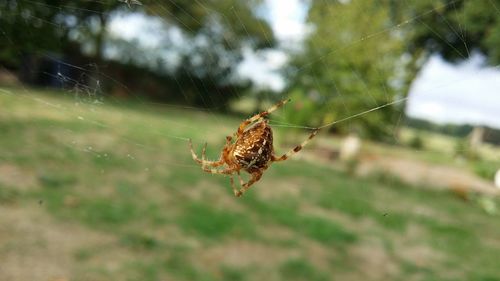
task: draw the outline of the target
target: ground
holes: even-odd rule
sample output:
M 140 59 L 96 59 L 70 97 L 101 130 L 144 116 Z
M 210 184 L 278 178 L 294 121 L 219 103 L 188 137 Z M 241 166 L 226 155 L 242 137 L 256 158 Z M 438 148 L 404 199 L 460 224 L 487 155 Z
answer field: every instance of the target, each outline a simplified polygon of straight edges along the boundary
M 204 173 L 190 158 L 186 138 L 192 138 L 198 149 L 207 140 L 209 158 L 216 158 L 225 140 L 224 136 L 233 132 L 241 120 L 210 112 L 121 101 L 107 101 L 103 104 L 77 100 L 68 93 L 3 87 L 0 93 L 0 229 L 0 275 L 9 280 L 351 280 L 500 280 L 497 256 L 500 251 L 500 222 L 498 214 L 485 212 L 479 203 L 486 199 L 495 204 L 500 203 L 497 197 L 482 193 L 460 196 L 431 182 L 406 182 L 404 178 L 381 170 L 357 176 L 344 172 L 328 160 L 312 161 L 307 157 L 298 157 L 272 166 L 258 183 L 243 198 L 234 198 L 227 178 Z M 400 153 L 389 153 L 387 148 L 379 146 L 369 150 L 380 158 L 369 158 L 378 163 L 401 163 L 416 165 L 410 159 L 456 169 L 461 167 L 433 156 L 437 152 L 419 152 L 399 147 Z M 310 148 L 304 149 L 304 156 L 311 155 L 332 139 L 323 133 Z M 286 151 L 284 139 L 287 131 L 277 131 L 278 151 Z

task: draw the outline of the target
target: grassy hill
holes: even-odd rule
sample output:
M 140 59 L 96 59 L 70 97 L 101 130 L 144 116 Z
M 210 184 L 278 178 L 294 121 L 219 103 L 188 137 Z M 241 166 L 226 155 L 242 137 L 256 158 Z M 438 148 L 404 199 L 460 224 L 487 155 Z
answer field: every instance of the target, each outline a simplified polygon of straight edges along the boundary
M 258 183 L 242 198 L 233 198 L 228 178 L 204 173 L 190 158 L 186 138 L 192 138 L 198 149 L 207 140 L 209 158 L 216 158 L 224 142 L 224 137 L 234 131 L 241 120 L 203 111 L 138 103 L 107 101 L 103 104 L 80 100 L 67 93 L 15 88 L 0 88 L 0 276 L 8 280 L 322 280 L 500 280 L 498 257 L 500 250 L 500 217 L 487 214 L 475 204 L 458 199 L 447 192 L 407 185 L 389 176 L 355 178 L 322 165 L 294 159 L 272 166 Z M 276 137 L 279 144 L 284 135 L 279 133 Z

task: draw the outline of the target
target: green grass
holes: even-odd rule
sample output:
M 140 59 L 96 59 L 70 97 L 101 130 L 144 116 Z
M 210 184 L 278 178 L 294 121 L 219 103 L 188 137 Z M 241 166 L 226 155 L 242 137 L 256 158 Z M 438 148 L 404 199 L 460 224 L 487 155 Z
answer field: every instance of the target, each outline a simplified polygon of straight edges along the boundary
M 48 251 L 52 239 L 61 259 L 71 265 L 67 279 L 76 280 L 410 280 L 500 280 L 497 258 L 500 248 L 500 221 L 498 215 L 488 215 L 473 201 L 465 202 L 446 192 L 408 185 L 386 174 L 377 174 L 367 178 L 357 178 L 321 165 L 293 159 L 271 166 L 260 181 L 242 198 L 234 198 L 227 178 L 204 173 L 191 159 L 185 138 L 192 138 L 198 151 L 207 140 L 209 158 L 217 158 L 225 136 L 232 133 L 241 120 L 209 112 L 138 104 L 106 101 L 103 105 L 79 104 L 64 92 L 11 89 L 13 95 L 0 94 L 0 204 L 2 216 L 32 208 L 52 219 L 43 222 L 48 234 L 40 234 L 38 240 L 46 242 L 29 246 L 26 255 Z M 67 237 L 84 236 L 75 245 L 52 238 L 51 231 L 58 228 L 67 229 Z M 3 245 L 0 239 L 0 261 L 7 257 L 13 244 Z M 56 259 L 48 255 L 39 263 L 58 264 Z M 439 159 L 437 152 L 426 151 L 424 158 Z M 0 236 L 10 241 L 21 239 L 1 232 Z M 275 138 L 282 144 L 283 130 L 277 130 Z M 320 134 L 318 141 L 326 142 L 329 138 Z M 86 237 L 104 237 L 93 240 Z
M 239 238 L 250 238 L 255 235 L 256 230 L 253 223 L 244 213 L 225 210 L 208 204 L 198 203 L 192 203 L 184 208 L 183 213 L 178 219 L 177 224 L 187 233 L 202 236 L 213 239 L 219 239 L 229 235 Z
M 326 274 L 319 271 L 311 264 L 307 260 L 301 259 L 292 259 L 283 263 L 280 267 L 280 272 L 285 280 L 303 280 L 324 281 L 329 280 Z

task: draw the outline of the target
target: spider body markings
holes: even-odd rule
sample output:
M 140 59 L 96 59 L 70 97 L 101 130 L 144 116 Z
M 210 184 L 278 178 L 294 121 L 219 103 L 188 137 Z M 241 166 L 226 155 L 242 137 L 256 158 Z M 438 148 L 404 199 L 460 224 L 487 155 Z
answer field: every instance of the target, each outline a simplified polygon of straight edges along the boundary
M 273 143 L 273 131 L 265 117 L 288 102 L 290 100 L 283 100 L 269 109 L 250 118 L 242 122 L 234 136 L 236 139 L 233 143 L 233 137 L 227 136 L 225 145 L 218 161 L 210 161 L 206 160 L 206 143 L 203 148 L 202 153 L 202 157 L 200 160 L 193 150 L 192 142 L 189 139 L 189 145 L 193 160 L 200 164 L 203 171 L 214 174 L 218 174 L 229 175 L 231 186 L 236 197 L 240 197 L 245 192 L 256 182 L 260 179 L 265 170 L 269 167 L 272 162 L 277 162 L 286 160 L 291 156 L 301 150 L 317 133 L 320 129 L 314 129 L 307 139 L 286 153 L 279 157 L 275 155 Z M 251 175 L 250 180 L 245 183 L 240 176 L 241 169 Z M 238 175 L 241 187 L 239 190 L 234 187 L 234 174 Z M 224 169 L 216 169 L 224 165 Z
M 259 122 L 244 132 L 242 136 L 238 139 L 234 145 L 234 149 L 231 154 L 234 156 L 234 160 L 246 171 L 250 173 L 256 172 L 260 169 L 267 169 L 268 162 L 271 160 L 274 152 L 273 145 L 273 135 L 271 127 L 268 124 L 267 119 Z

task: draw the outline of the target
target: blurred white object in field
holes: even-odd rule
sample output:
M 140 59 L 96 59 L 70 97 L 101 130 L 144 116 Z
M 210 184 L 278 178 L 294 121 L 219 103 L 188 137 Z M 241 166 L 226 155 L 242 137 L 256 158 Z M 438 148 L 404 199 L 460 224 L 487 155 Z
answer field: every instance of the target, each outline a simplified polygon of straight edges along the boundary
M 346 137 L 342 143 L 342 145 L 340 151 L 340 159 L 344 161 L 346 161 L 353 160 L 357 158 L 360 152 L 361 146 L 361 141 L 360 139 L 357 135 L 351 134 L 350 135 Z
M 498 170 L 497 171 L 495 175 L 494 182 L 496 187 L 500 189 L 500 169 Z

